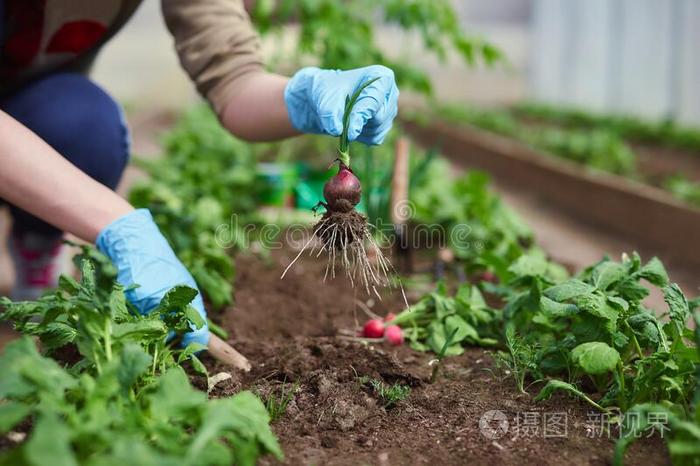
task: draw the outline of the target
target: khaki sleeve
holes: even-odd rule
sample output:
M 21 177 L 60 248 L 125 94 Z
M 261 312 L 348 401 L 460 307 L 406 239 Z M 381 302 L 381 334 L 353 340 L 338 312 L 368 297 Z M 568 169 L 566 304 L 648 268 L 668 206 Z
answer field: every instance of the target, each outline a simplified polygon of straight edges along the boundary
M 263 66 L 260 49 L 260 40 L 250 21 L 242 0 L 162 0 L 162 9 L 166 25 L 174 37 L 176 50 L 182 66 L 194 82 L 199 93 L 207 99 L 219 116 L 228 102 L 237 93 L 246 76 L 263 71 Z

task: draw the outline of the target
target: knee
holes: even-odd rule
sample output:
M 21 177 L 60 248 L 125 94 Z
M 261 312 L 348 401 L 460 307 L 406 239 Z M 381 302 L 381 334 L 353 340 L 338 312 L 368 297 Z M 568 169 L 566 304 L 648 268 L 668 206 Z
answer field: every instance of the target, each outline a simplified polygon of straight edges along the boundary
M 2 109 L 30 129 L 76 166 L 96 180 L 112 188 L 116 187 L 127 164 L 129 153 L 129 136 L 123 113 L 119 105 L 103 90 L 83 75 L 68 73 L 62 73 L 49 76 L 31 83 L 0 103 Z

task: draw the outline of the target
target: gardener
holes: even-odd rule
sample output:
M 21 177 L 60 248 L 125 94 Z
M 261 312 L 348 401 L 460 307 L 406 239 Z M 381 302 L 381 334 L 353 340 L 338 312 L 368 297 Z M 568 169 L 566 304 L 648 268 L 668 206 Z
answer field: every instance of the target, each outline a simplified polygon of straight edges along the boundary
M 140 3 L 136 0 L 0 0 L 0 198 L 8 203 L 14 219 L 9 246 L 17 274 L 13 298 L 34 299 L 46 288 L 56 285 L 57 262 L 63 231 L 96 244 L 118 268 L 118 279 L 123 285 L 140 284 L 126 296 L 142 313 L 152 310 L 168 289 L 180 283 L 196 287 L 193 278 L 176 257 L 146 209 L 136 210 L 114 192 L 129 156 L 129 137 L 120 106 L 84 74 L 103 45 L 121 28 Z M 379 65 L 348 71 L 303 68 L 290 79 L 264 71 L 258 38 L 240 0 L 162 0 L 162 9 L 183 68 L 216 112 L 223 126 L 236 136 L 251 141 L 273 140 L 302 133 L 341 134 L 344 98 L 369 78 L 380 78 L 364 90 L 351 117 L 350 138 L 369 144 L 380 144 L 390 128 L 397 111 L 398 93 L 392 71 Z M 209 335 L 206 328 L 188 334 L 184 340 L 206 343 Z M 195 307 L 204 316 L 205 312 L 201 297 L 196 297 Z

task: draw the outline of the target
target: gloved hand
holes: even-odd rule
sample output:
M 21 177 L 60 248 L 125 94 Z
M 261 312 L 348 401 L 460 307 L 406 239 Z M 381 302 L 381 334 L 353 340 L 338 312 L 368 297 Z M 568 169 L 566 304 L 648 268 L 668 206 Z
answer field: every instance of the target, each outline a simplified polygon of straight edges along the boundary
M 176 285 L 185 285 L 197 289 L 196 282 L 176 256 L 167 241 L 161 233 L 147 209 L 137 209 L 111 223 L 100 232 L 96 241 L 97 248 L 111 259 L 118 271 L 117 281 L 126 287 L 138 283 L 138 288 L 127 291 L 126 297 L 139 311 L 145 314 L 153 310 L 169 290 Z M 207 345 L 209 338 L 208 328 L 205 324 L 200 330 L 193 327 L 193 331 L 184 335 L 182 344 L 186 346 L 190 343 L 195 342 Z M 191 304 L 206 321 L 206 313 L 200 292 Z
M 291 79 L 285 89 L 284 98 L 292 125 L 301 132 L 339 136 L 343 130 L 342 120 L 346 96 L 350 95 L 359 87 L 367 81 L 374 78 L 380 78 L 363 90 L 351 114 L 348 136 L 350 141 L 357 140 L 366 144 L 376 145 L 381 143 L 391 128 L 393 120 L 397 113 L 399 92 L 395 83 L 393 70 L 380 65 L 375 65 L 347 71 L 333 70 L 324 70 L 312 67 L 300 69 Z

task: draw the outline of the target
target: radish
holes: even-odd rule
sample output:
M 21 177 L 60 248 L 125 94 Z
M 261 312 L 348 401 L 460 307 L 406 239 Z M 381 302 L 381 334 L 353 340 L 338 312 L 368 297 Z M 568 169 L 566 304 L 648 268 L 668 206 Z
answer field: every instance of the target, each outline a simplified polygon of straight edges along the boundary
M 380 249 L 368 226 L 366 217 L 355 210 L 355 206 L 360 202 L 362 194 L 360 181 L 350 167 L 350 156 L 349 127 L 353 107 L 360 97 L 362 91 L 379 78 L 374 78 L 361 85 L 353 94 L 346 97 L 342 122 L 343 127 L 339 140 L 338 156 L 335 161 L 338 165 L 338 172 L 324 185 L 323 196 L 325 201 L 320 201 L 314 209 L 314 213 L 320 207 L 324 207 L 326 211 L 314 227 L 313 235 L 320 239 L 320 252 L 328 253 L 328 262 L 324 278 L 336 276 L 336 266 L 343 268 L 351 286 L 355 287 L 356 281 L 360 282 L 368 293 L 377 293 L 377 286 L 392 286 L 388 274 L 393 268 Z M 282 278 L 309 246 L 314 250 L 318 244 L 309 240 L 296 257 L 287 267 L 283 273 Z M 381 337 L 384 332 L 371 332 L 372 337 Z M 363 329 L 363 336 L 369 336 Z M 372 251 L 371 258 L 367 251 Z
M 392 313 L 394 312 L 389 312 L 383 319 L 385 323 L 393 321 L 396 317 L 396 314 Z
M 338 212 L 347 213 L 351 212 L 360 201 L 361 197 L 361 185 L 359 180 L 354 174 L 350 168 L 349 138 L 348 134 L 349 128 L 351 111 L 363 90 L 379 78 L 375 78 L 366 82 L 355 91 L 352 96 L 347 96 L 343 117 L 343 129 L 339 141 L 338 156 L 337 161 L 339 165 L 338 173 L 325 184 L 323 194 L 326 201 L 324 205 L 328 212 Z
M 390 325 L 385 328 L 384 333 L 384 337 L 387 342 L 394 346 L 398 346 L 402 344 L 404 340 L 403 339 L 403 334 L 402 330 L 399 326 L 395 325 Z
M 376 291 L 375 286 L 391 286 L 388 275 L 391 265 L 381 252 L 368 227 L 366 217 L 355 210 L 355 206 L 360 202 L 362 194 L 361 183 L 351 169 L 350 158 L 349 126 L 353 107 L 360 97 L 361 92 L 378 78 L 363 83 L 351 96 L 347 96 L 342 120 L 343 128 L 339 140 L 338 155 L 336 159 L 339 171 L 324 186 L 323 195 L 325 202 L 319 202 L 317 207 L 322 206 L 327 210 L 314 227 L 314 233 L 321 241 L 322 247 L 328 254 L 328 263 L 327 274 L 334 278 L 336 264 L 344 268 L 351 285 L 355 286 L 355 280 L 359 279 L 368 293 Z M 374 251 L 375 256 L 370 260 L 367 251 Z
M 366 338 L 381 338 L 384 333 L 384 326 L 383 322 L 379 319 L 371 319 L 365 323 L 362 332 L 362 336 Z
M 361 187 L 359 179 L 355 176 L 351 169 L 342 162 L 339 162 L 339 168 L 338 173 L 325 184 L 323 192 L 327 207 L 329 211 L 333 211 L 346 213 L 352 211 L 355 206 L 360 202 L 361 196 Z
M 496 284 L 499 282 L 498 277 L 492 272 L 487 270 L 487 271 L 482 272 L 479 276 L 479 281 L 487 282 L 491 283 Z
M 351 212 L 360 201 L 361 197 L 361 185 L 359 180 L 354 174 L 350 168 L 349 140 L 348 134 L 351 112 L 361 92 L 378 78 L 366 82 L 355 91 L 352 96 L 347 97 L 346 100 L 343 118 L 343 129 L 340 137 L 338 162 L 339 166 L 338 173 L 325 184 L 323 194 L 326 201 L 325 206 L 329 212 L 338 212 L 347 213 Z

